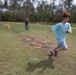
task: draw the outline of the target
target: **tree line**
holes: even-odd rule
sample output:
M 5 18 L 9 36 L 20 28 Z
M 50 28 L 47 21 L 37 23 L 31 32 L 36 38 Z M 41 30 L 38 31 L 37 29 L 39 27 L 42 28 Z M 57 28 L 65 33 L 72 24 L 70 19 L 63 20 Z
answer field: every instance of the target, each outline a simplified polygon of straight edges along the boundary
M 47 2 L 47 0 L 46 1 L 42 0 L 4 0 L 4 2 L 1 1 L 3 0 L 0 0 L 0 21 L 13 21 L 17 22 L 24 21 L 24 20 L 27 16 L 29 18 L 31 22 L 57 22 L 61 21 L 62 17 L 61 19 L 62 12 L 67 11 L 69 11 L 71 13 L 71 17 L 70 22 L 76 22 L 76 4 L 75 6 L 72 2 L 74 1 L 72 0 L 60 0 L 58 4 L 56 4 L 56 0 L 50 0 L 50 2 Z M 8 10 L 6 12 L 2 11 L 3 8 L 5 8 Z

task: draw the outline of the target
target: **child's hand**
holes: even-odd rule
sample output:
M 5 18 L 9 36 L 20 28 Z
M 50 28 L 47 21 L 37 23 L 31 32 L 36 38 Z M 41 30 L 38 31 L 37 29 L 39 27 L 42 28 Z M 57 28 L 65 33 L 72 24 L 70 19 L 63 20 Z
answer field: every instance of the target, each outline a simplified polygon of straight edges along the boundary
M 68 31 L 67 29 L 66 33 L 70 33 L 69 29 Z
M 50 35 L 51 34 L 47 34 L 46 38 L 47 36 L 47 39 Z

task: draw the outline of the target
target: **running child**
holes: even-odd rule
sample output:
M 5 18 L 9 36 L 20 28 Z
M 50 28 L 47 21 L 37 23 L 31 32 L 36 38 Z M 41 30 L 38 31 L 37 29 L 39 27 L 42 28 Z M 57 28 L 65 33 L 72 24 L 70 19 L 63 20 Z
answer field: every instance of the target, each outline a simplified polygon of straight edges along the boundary
M 68 47 L 66 43 L 66 38 L 68 33 L 72 33 L 72 31 L 70 23 L 68 23 L 69 20 L 71 15 L 69 15 L 71 14 L 67 11 L 63 13 L 62 16 L 62 22 L 59 23 L 52 27 L 47 36 L 48 38 L 49 36 L 52 31 L 55 31 L 56 37 L 58 44 L 58 45 L 54 50 L 50 51 L 50 55 L 55 56 L 57 56 L 58 52 L 61 51 L 67 50 Z

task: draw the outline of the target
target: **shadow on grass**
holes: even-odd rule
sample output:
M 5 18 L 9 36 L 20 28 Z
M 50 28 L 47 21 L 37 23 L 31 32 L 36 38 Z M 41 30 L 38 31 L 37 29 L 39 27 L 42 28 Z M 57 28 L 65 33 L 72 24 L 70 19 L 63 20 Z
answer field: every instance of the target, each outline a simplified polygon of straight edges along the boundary
M 46 68 L 50 68 L 54 69 L 53 60 L 51 56 L 48 56 L 48 59 L 44 60 L 41 61 L 36 63 L 28 62 L 27 64 L 26 71 L 31 72 L 35 71 L 35 70 L 40 68 L 41 72 L 40 70 L 40 73 L 44 72 L 44 70 L 48 69 Z

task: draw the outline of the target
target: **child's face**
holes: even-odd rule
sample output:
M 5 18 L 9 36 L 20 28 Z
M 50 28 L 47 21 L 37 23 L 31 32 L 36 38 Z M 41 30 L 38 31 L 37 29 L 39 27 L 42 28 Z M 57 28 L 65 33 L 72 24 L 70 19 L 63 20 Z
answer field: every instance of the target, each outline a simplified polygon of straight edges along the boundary
M 68 17 L 66 17 L 62 20 L 65 20 L 65 22 L 68 22 L 70 18 Z

